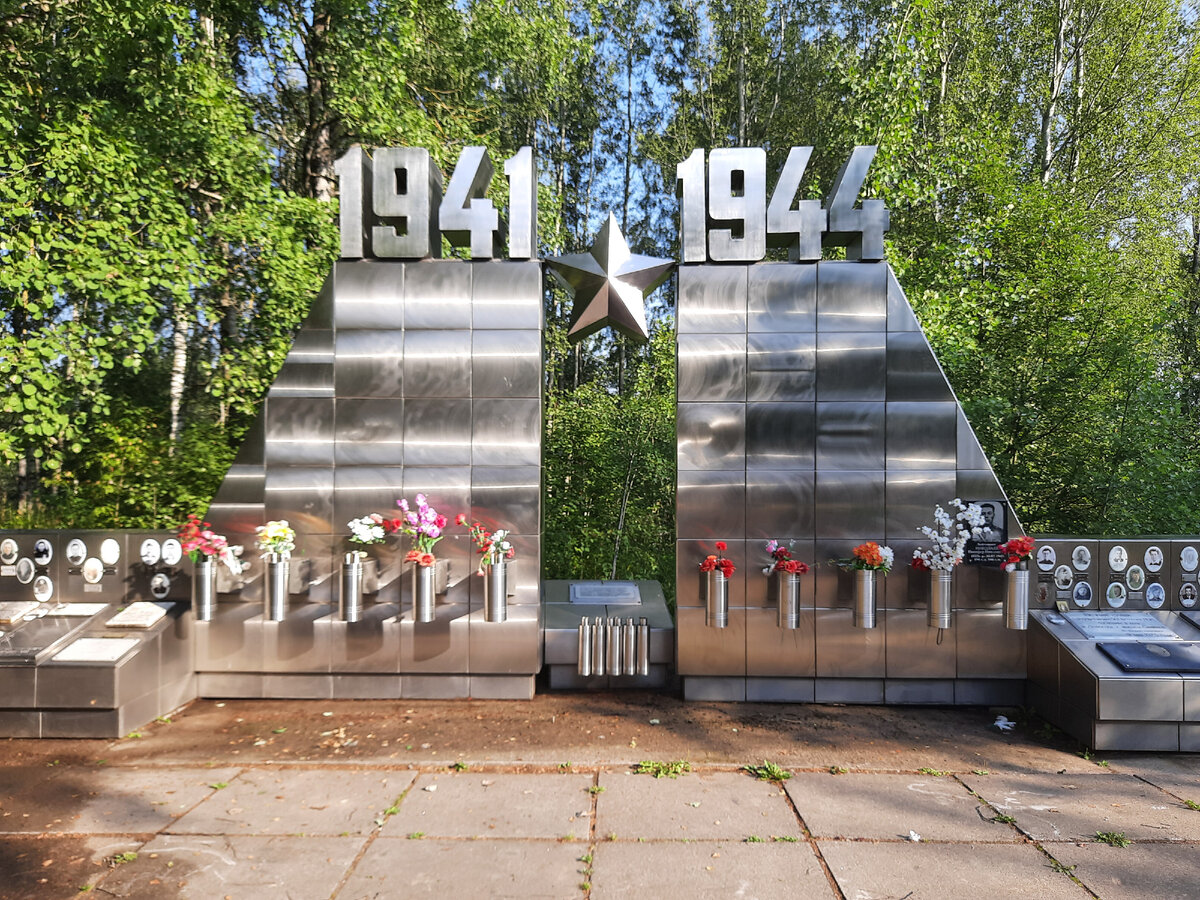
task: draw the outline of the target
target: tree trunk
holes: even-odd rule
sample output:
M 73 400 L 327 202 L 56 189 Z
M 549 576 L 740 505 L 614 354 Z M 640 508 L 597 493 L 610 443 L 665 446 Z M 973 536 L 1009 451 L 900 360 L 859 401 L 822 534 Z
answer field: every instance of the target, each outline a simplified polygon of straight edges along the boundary
M 1072 0 L 1058 0 L 1057 9 L 1058 13 L 1050 72 L 1049 92 L 1043 107 L 1039 141 L 1040 161 L 1040 180 L 1044 184 L 1049 182 L 1055 157 L 1053 122 L 1057 114 L 1057 107 L 1066 73 L 1069 66 L 1069 59 L 1066 51 Z
M 175 447 L 182 429 L 182 404 L 185 386 L 188 355 L 188 336 L 189 322 L 183 303 L 177 300 L 175 304 L 172 365 L 169 389 L 170 426 L 168 454 L 174 456 Z

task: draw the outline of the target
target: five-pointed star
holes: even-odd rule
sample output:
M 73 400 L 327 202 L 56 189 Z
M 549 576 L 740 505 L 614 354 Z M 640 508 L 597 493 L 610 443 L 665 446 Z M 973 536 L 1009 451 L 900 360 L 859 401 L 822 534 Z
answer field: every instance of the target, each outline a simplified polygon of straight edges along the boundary
M 649 338 L 643 300 L 648 294 L 666 280 L 675 263 L 670 260 L 631 254 L 614 215 L 610 214 L 589 252 L 553 257 L 547 260 L 555 276 L 575 296 L 567 340 L 575 343 L 609 325 L 634 340 L 645 341 Z

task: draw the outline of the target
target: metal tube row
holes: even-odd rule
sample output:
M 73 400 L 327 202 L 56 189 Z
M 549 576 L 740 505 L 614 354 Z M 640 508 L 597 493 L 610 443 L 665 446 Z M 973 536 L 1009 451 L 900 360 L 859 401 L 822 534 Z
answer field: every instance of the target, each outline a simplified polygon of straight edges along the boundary
M 578 651 L 577 664 L 578 674 L 582 676 L 623 675 L 649 675 L 649 649 L 650 629 L 647 618 L 641 617 L 637 622 L 630 616 L 623 621 L 620 617 L 596 617 L 593 621 L 588 617 L 583 617 L 578 628 Z

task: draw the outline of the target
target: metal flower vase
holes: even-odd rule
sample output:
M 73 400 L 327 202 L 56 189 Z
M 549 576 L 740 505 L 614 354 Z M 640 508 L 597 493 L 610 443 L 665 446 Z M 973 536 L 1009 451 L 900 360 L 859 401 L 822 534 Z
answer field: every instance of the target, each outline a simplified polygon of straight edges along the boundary
M 501 560 L 485 566 L 484 575 L 484 605 L 485 621 L 491 623 L 499 623 L 507 620 L 507 560 Z
M 716 628 L 726 628 L 728 624 L 728 599 L 729 587 L 728 580 L 723 572 L 717 568 L 706 572 L 706 626 Z
M 779 628 L 786 629 L 795 629 L 799 627 L 800 615 L 800 575 L 796 573 L 777 572 L 778 608 L 777 623 Z
M 853 625 L 858 628 L 871 629 L 876 627 L 876 570 L 870 569 L 857 569 L 853 571 L 854 581 Z
M 217 599 L 216 582 L 216 560 L 211 557 L 204 557 L 194 565 L 192 589 L 192 610 L 195 621 L 211 621 L 215 613 Z
M 413 616 L 415 621 L 419 623 L 427 623 L 435 621 L 435 565 L 427 565 L 413 565 L 412 574 Z
M 281 621 L 286 617 L 288 597 L 289 559 L 275 552 L 267 555 L 263 615 L 264 619 L 271 621 Z
M 1007 573 L 1007 589 L 1004 604 L 1005 624 L 1007 629 L 1016 630 L 1027 630 L 1028 625 L 1030 573 L 1027 560 L 1017 563 L 1015 569 Z
M 952 591 L 953 570 L 932 570 L 931 575 L 931 589 L 927 623 L 930 628 L 945 629 L 951 627 L 953 610 Z
M 339 619 L 348 622 L 358 622 L 362 619 L 363 604 L 364 563 L 363 558 L 359 551 L 351 551 L 345 554 L 341 569 L 339 603 Z

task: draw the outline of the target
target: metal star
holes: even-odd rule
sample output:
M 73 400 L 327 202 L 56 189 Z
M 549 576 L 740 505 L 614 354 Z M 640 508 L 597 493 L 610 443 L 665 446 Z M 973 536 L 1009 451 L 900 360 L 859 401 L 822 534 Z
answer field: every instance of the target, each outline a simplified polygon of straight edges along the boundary
M 644 306 L 645 297 L 666 280 L 675 265 L 674 261 L 632 254 L 614 216 L 610 214 L 589 252 L 553 257 L 547 260 L 556 278 L 574 297 L 568 341 L 576 343 L 608 325 L 636 341 L 644 342 L 649 338 Z

